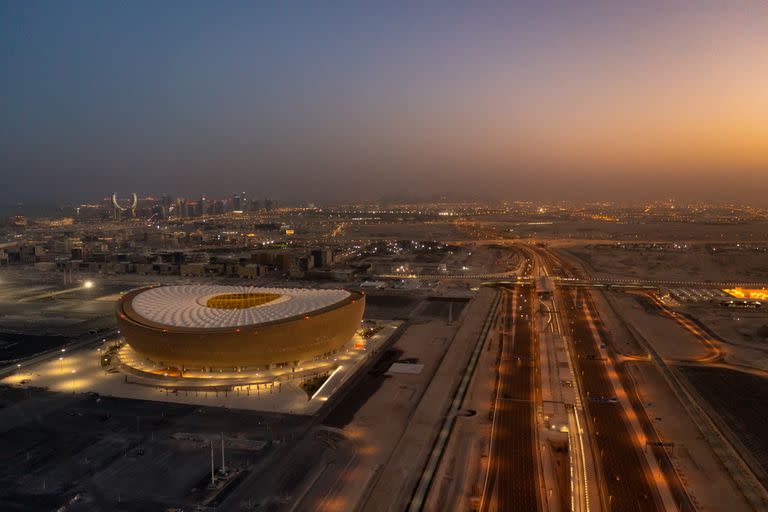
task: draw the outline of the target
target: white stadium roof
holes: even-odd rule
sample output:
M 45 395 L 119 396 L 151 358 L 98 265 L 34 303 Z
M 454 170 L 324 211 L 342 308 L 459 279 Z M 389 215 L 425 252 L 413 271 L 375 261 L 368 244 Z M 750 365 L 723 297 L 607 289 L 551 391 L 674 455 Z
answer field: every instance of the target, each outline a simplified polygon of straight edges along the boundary
M 303 289 L 293 288 L 268 288 L 248 286 L 204 285 L 181 285 L 179 286 L 163 286 L 149 289 L 140 293 L 133 298 L 131 305 L 134 311 L 146 319 L 156 323 L 176 327 L 201 328 L 217 328 L 256 325 L 302 315 L 333 305 L 349 297 L 350 293 L 344 290 Z M 219 309 L 205 306 L 209 298 L 227 294 L 276 294 L 281 296 L 277 299 L 262 305 L 240 309 Z

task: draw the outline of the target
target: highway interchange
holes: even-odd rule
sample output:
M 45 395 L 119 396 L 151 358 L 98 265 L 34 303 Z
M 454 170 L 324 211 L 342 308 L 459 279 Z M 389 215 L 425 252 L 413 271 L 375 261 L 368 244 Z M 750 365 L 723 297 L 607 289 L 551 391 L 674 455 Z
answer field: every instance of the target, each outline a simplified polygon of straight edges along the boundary
M 537 338 L 535 315 L 548 315 L 545 329 L 565 335 L 575 376 L 576 400 L 567 406 L 569 421 L 569 442 L 571 483 L 566 491 L 571 510 L 585 511 L 594 510 L 648 511 L 659 510 L 694 510 L 681 484 L 666 458 L 666 452 L 654 443 L 654 436 L 629 379 L 624 374 L 623 363 L 633 357 L 618 357 L 587 287 L 574 285 L 587 281 L 576 268 L 559 260 L 555 254 L 545 248 L 529 246 L 517 248 L 526 257 L 525 270 L 526 278 L 497 285 L 501 298 L 496 324 L 500 343 L 489 443 L 489 455 L 479 501 L 479 511 L 524 511 L 554 509 L 543 494 L 547 478 L 538 459 L 540 437 L 538 424 L 542 419 L 537 412 L 540 398 Z M 534 283 L 536 276 L 545 276 L 558 285 L 551 296 L 537 295 Z

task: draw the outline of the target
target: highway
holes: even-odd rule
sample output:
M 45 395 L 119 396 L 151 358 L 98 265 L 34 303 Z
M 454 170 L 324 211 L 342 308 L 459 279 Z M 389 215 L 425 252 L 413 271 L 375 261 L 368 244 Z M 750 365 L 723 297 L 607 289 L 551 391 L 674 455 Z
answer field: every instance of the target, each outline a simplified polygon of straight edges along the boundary
M 503 291 L 501 315 L 502 336 L 492 433 L 488 472 L 482 494 L 480 512 L 491 511 L 521 511 L 529 512 L 538 510 L 539 499 L 536 492 L 539 488 L 535 448 L 534 419 L 534 381 L 533 333 L 531 320 L 533 297 L 533 288 L 528 286 L 518 286 Z
M 570 331 L 572 347 L 575 359 L 575 368 L 588 418 L 587 424 L 597 469 L 602 477 L 599 486 L 603 506 L 606 510 L 649 511 L 662 509 L 656 486 L 642 452 L 644 448 L 628 424 L 627 415 L 636 413 L 624 410 L 616 398 L 617 392 L 608 375 L 608 368 L 598 347 L 610 342 L 604 329 L 592 329 L 601 324 L 595 307 L 588 290 L 584 288 L 562 288 L 562 306 L 565 317 L 566 329 Z M 535 253 L 560 284 L 579 277 L 574 269 L 567 266 L 547 250 L 535 249 Z
M 638 360 L 647 361 L 647 358 L 636 358 L 623 356 L 621 363 L 615 364 L 617 376 L 620 380 L 622 388 L 627 392 L 627 396 L 636 414 L 647 442 L 645 449 L 651 451 L 661 470 L 668 485 L 676 506 L 683 512 L 692 512 L 696 510 L 681 480 L 670 459 L 666 447 L 652 444 L 664 441 L 659 436 L 643 406 L 642 401 L 627 370 L 627 363 Z M 608 331 L 600 317 L 593 315 L 592 320 L 601 339 L 609 340 Z M 591 312 L 597 310 L 591 295 L 586 294 L 586 301 Z
M 663 510 L 657 485 L 668 483 L 676 505 L 681 510 L 693 510 L 684 489 L 664 450 L 653 450 L 662 470 L 664 482 L 655 480 L 641 451 L 645 448 L 628 423 L 629 414 L 647 421 L 647 416 L 636 412 L 642 411 L 631 381 L 627 376 L 623 365 L 617 366 L 615 383 L 609 378 L 607 362 L 603 360 L 598 344 L 607 348 L 611 341 L 589 291 L 584 288 L 574 288 L 563 294 L 564 309 L 571 333 L 577 361 L 577 369 L 589 417 L 589 429 L 594 441 L 597 453 L 597 465 L 602 475 L 601 490 L 603 506 L 609 510 Z M 546 264 L 561 278 L 561 282 L 581 278 L 578 271 L 560 261 L 550 251 L 537 251 Z M 631 410 L 624 410 L 616 397 L 617 393 L 626 391 L 631 404 Z M 646 436 L 653 430 L 646 422 L 641 422 Z M 618 392 L 614 384 L 622 388 Z
M 598 463 L 603 475 L 604 502 L 609 510 L 632 511 L 643 511 L 660 510 L 655 499 L 656 488 L 649 480 L 649 472 L 645 461 L 639 452 L 645 447 L 638 445 L 638 441 L 628 426 L 623 408 L 616 400 L 616 392 L 608 376 L 606 366 L 595 343 L 589 319 L 591 314 L 587 304 L 584 290 L 578 290 L 564 299 L 567 317 L 571 325 L 573 344 L 577 358 L 577 371 L 587 398 L 586 405 L 590 424 L 598 452 Z

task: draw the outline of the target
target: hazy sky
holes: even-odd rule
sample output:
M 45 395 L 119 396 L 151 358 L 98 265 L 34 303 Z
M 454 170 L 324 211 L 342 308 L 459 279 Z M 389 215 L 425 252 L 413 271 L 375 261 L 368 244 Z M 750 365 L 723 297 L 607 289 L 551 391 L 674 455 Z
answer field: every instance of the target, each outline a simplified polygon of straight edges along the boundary
M 360 3 L 314 2 L 306 6 L 270 7 L 264 2 L 6 1 L 0 7 L 0 201 L 93 198 L 116 191 L 228 194 L 237 189 L 283 199 L 339 199 L 446 194 L 469 197 L 618 199 L 660 197 L 741 199 L 768 203 L 768 2 L 763 0 L 565 1 L 494 2 L 482 7 L 413 7 L 414 2 L 390 2 L 388 7 L 361 7 Z

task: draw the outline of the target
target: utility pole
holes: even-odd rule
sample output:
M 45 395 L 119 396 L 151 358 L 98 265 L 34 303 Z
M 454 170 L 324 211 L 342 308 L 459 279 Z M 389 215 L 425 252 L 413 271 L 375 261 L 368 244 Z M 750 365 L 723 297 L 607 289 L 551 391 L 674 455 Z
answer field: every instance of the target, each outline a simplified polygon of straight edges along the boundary
M 211 439 L 210 443 L 210 447 L 211 467 L 211 485 L 214 486 L 215 484 L 214 461 L 214 455 L 213 442 Z
M 225 461 L 224 440 L 224 434 L 225 433 L 221 432 L 221 468 L 222 474 L 224 474 L 226 470 Z

